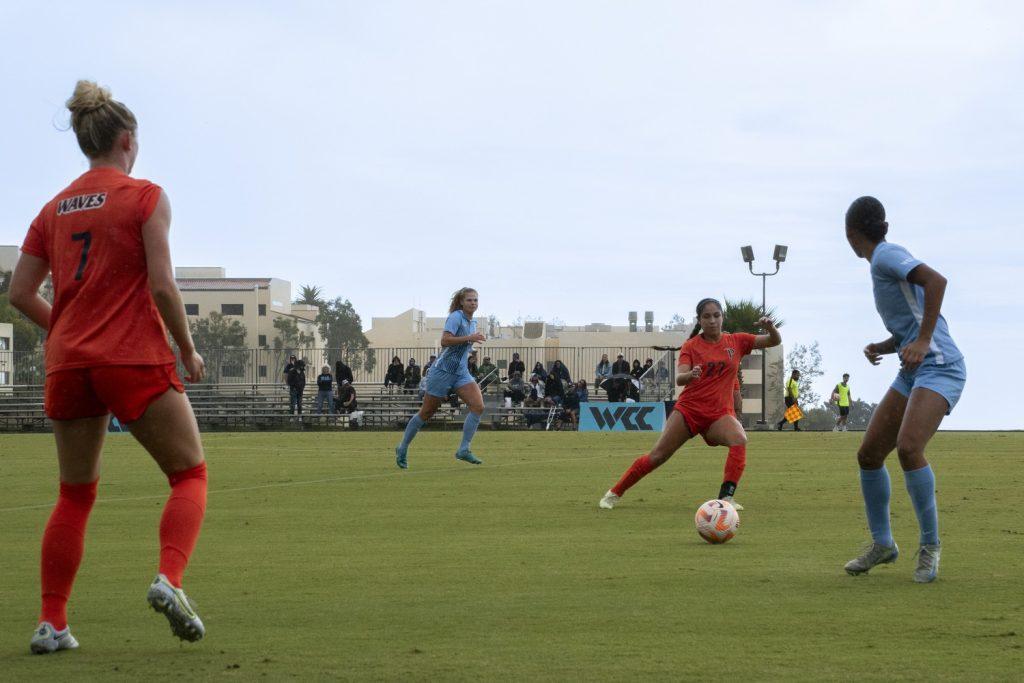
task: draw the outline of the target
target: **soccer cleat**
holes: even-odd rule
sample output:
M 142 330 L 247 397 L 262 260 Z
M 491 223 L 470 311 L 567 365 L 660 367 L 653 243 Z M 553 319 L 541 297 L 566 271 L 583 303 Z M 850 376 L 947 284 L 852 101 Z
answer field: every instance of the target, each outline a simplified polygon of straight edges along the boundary
M 615 494 L 609 489 L 599 502 L 599 508 L 604 509 L 613 509 L 621 497 Z
M 465 450 L 460 450 L 455 454 L 455 458 L 469 463 L 477 465 L 482 464 L 482 461 L 477 458 L 469 449 L 463 449 Z
M 728 502 L 738 511 L 744 510 L 744 507 L 736 501 L 734 500 L 732 496 L 727 496 L 721 499 Z
M 41 622 L 33 633 L 30 643 L 30 649 L 33 654 L 49 654 L 60 650 L 75 649 L 79 647 L 78 641 L 71 634 L 69 626 L 59 632 L 48 622 Z
M 398 445 L 395 450 L 396 456 L 395 460 L 398 467 L 402 469 L 408 469 L 407 458 L 407 446 L 403 447 L 402 445 Z
M 872 568 L 877 565 L 891 563 L 895 562 L 899 555 L 898 547 L 894 544 L 893 546 L 884 546 L 874 542 L 871 542 L 863 554 L 845 564 L 845 571 L 852 576 L 867 573 Z
M 147 601 L 154 610 L 164 614 L 170 623 L 172 633 L 180 639 L 193 642 L 201 639 L 205 634 L 205 629 L 201 620 L 195 611 L 190 601 L 182 589 L 173 587 L 163 574 L 158 574 L 149 588 L 147 595 Z
M 917 555 L 917 566 L 914 573 L 914 581 L 920 583 L 928 583 L 934 581 L 937 577 L 938 568 L 940 559 L 941 548 L 939 544 L 924 544 L 920 546 Z
M 834 432 L 838 432 L 842 430 L 841 429 L 837 424 L 836 426 L 834 426 L 832 431 Z

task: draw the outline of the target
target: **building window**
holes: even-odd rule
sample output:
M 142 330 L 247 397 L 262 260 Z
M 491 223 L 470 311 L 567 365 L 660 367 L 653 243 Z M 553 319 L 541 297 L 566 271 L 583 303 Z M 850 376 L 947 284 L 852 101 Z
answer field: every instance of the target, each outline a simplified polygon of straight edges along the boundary
M 267 366 L 265 365 L 260 365 L 258 369 L 258 374 L 260 378 L 266 378 L 267 376 Z
M 258 315 L 261 316 L 265 316 L 267 315 L 266 304 L 258 304 Z
M 258 346 L 263 347 L 267 346 L 267 339 L 266 335 L 261 334 L 259 335 L 258 336 Z
M 185 303 L 185 311 L 187 316 L 199 316 L 199 309 L 198 304 L 191 304 Z
M 239 316 L 244 315 L 244 304 L 222 304 L 221 309 L 222 315 L 234 315 Z
M 0 351 L 5 351 L 10 350 L 11 346 L 9 337 L 0 337 Z
M 0 385 L 10 384 L 10 377 L 8 371 L 0 371 Z

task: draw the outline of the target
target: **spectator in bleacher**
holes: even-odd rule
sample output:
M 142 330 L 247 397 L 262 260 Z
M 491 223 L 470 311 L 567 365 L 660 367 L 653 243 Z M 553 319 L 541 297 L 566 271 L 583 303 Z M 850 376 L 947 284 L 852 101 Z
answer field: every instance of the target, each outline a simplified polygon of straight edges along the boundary
M 607 354 L 602 354 L 602 357 L 595 370 L 595 393 L 600 387 L 601 383 L 610 377 L 612 373 L 611 363 L 610 362 Z
M 335 379 L 339 384 L 343 380 L 348 380 L 351 384 L 354 380 L 352 369 L 340 359 L 335 362 Z
M 292 414 L 302 414 L 302 396 L 306 382 L 305 372 L 306 366 L 305 361 L 291 356 L 289 364 L 285 367 L 286 383 L 289 388 L 289 409 Z
M 657 367 L 654 372 L 656 382 L 660 386 L 666 384 L 670 379 L 669 371 L 664 361 L 659 361 Z
M 612 364 L 612 375 L 627 374 L 630 372 L 630 367 L 628 361 L 626 361 L 623 354 L 619 354 L 616 361 Z
M 529 391 L 527 383 L 523 379 L 522 372 L 516 371 L 510 378 L 504 396 L 511 399 L 514 404 L 521 404 L 525 399 Z
M 479 367 L 476 376 L 477 380 L 480 385 L 481 390 L 492 384 L 496 383 L 500 386 L 500 380 L 496 366 L 492 362 L 490 357 L 484 357 L 483 362 Z
M 437 355 L 431 354 L 426 364 L 424 365 L 422 374 L 425 376 L 427 372 L 433 366 L 437 359 Z
M 470 374 L 475 378 L 477 378 L 478 374 L 477 353 L 474 351 L 470 353 L 468 358 L 467 365 Z
M 652 358 L 647 358 L 643 367 L 643 371 L 642 376 L 646 376 L 647 380 L 653 379 L 653 374 L 649 374 L 653 366 L 654 362 Z
M 581 403 L 577 384 L 570 383 L 566 389 L 562 405 L 563 411 L 563 419 L 567 420 L 575 429 L 578 419 L 579 411 Z
M 544 367 L 543 362 L 537 361 L 532 371 L 532 375 L 535 376 L 542 382 L 546 381 L 548 374 Z
M 537 394 L 539 399 L 544 399 L 544 386 L 537 374 L 531 374 L 529 382 L 529 390 Z
M 414 358 L 410 358 L 408 364 L 405 369 L 404 384 L 404 388 L 410 393 L 418 388 L 421 378 L 421 371 Z
M 535 424 L 539 424 L 544 425 L 548 411 L 545 407 L 542 398 L 538 396 L 537 392 L 532 391 L 528 397 L 524 400 L 523 407 L 525 408 L 524 415 L 528 429 Z
M 358 407 L 356 397 L 356 391 L 353 385 L 346 380 L 342 380 L 339 384 L 338 391 L 338 412 L 342 414 L 347 414 L 356 411 Z
M 639 360 L 635 359 L 632 363 L 632 367 L 630 373 L 634 378 L 639 379 L 643 375 L 644 369 Z
M 394 356 L 389 366 L 385 376 L 384 384 L 385 388 L 392 387 L 400 388 L 404 384 L 405 376 L 405 369 L 399 357 Z
M 317 387 L 318 389 L 314 409 L 317 414 L 322 414 L 326 408 L 328 414 L 333 413 L 332 404 L 332 395 L 333 377 L 330 372 L 330 366 L 324 365 L 320 373 L 317 377 Z
M 555 372 L 551 372 L 548 376 L 544 386 L 544 398 L 557 405 L 561 405 L 564 399 L 565 391 L 561 378 Z
M 553 364 L 551 371 L 551 373 L 556 375 L 565 383 L 571 383 L 572 381 L 570 374 L 566 366 L 561 363 L 561 361 L 556 359 Z
M 577 390 L 579 397 L 580 402 L 584 403 L 589 401 L 589 390 L 587 381 L 582 379 L 577 382 Z
M 526 370 L 524 362 L 522 361 L 518 352 L 514 352 L 508 367 L 507 373 L 509 378 L 513 377 L 516 372 L 520 373 L 522 377 L 526 377 Z

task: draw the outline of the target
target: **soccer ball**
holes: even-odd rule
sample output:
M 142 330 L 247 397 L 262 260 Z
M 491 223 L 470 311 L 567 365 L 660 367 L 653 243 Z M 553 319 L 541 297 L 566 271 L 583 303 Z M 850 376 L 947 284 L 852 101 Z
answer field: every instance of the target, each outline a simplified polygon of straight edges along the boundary
M 739 524 L 739 514 L 730 502 L 723 500 L 709 500 L 699 507 L 695 516 L 695 525 L 698 533 L 707 543 L 718 544 L 724 543 L 734 537 Z

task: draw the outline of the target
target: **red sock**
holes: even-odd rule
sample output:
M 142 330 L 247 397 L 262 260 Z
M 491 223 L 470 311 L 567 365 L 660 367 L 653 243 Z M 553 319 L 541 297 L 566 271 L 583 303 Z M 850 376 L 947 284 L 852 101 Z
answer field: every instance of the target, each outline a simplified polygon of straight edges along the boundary
M 50 622 L 57 631 L 67 627 L 66 606 L 84 551 L 84 539 L 88 518 L 96 497 L 98 481 L 82 484 L 60 483 L 59 496 L 45 529 L 42 541 L 41 572 L 42 606 L 40 620 Z
M 724 469 L 723 481 L 737 483 L 739 483 L 745 468 L 746 458 L 746 445 L 730 446 Z
M 616 496 L 621 496 L 647 474 L 657 468 L 650 460 L 649 455 L 645 454 L 635 460 L 627 470 L 619 481 L 611 490 Z
M 197 541 L 205 512 L 207 488 L 207 472 L 205 462 L 193 468 L 168 475 L 168 479 L 172 489 L 161 519 L 159 532 L 161 546 L 159 568 L 159 572 L 165 575 L 173 586 L 180 588 L 183 574 Z

